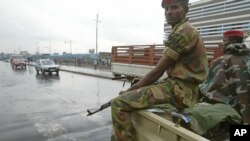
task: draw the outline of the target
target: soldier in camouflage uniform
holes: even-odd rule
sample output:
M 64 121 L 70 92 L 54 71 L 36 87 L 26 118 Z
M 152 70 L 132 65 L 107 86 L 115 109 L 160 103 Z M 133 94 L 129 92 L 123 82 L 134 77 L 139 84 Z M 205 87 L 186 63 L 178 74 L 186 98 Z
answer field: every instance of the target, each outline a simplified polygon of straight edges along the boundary
M 172 26 L 172 30 L 165 44 L 166 48 L 163 53 L 163 56 L 154 69 L 150 72 L 138 82 L 116 98 L 112 100 L 111 104 L 113 127 L 115 137 L 117 141 L 135 141 L 136 139 L 131 114 L 133 111 L 147 108 L 156 104 L 169 103 L 181 109 L 185 107 L 193 106 L 199 99 L 198 87 L 200 83 L 204 81 L 208 73 L 208 63 L 203 42 L 196 28 L 190 25 L 186 16 L 188 12 L 188 0 L 162 0 L 162 6 L 165 10 L 166 21 Z M 153 83 L 164 74 L 165 71 L 169 77 L 163 82 L 157 84 Z
M 203 101 L 215 103 L 223 103 L 231 105 L 241 115 L 243 119 L 243 124 L 250 124 L 250 65 L 250 61 L 249 50 L 243 43 L 243 32 L 236 30 L 231 30 L 224 32 L 223 37 L 224 48 L 223 49 L 225 54 L 217 59 L 213 61 L 210 67 L 208 77 L 206 81 L 200 85 L 200 90 L 203 96 L 204 94 Z

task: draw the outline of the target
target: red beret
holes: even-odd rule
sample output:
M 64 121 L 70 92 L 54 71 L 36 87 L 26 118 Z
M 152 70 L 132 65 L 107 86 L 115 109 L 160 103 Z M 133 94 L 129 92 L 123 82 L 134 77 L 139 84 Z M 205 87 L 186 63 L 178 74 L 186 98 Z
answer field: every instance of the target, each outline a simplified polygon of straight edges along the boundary
M 242 31 L 236 30 L 227 30 L 229 31 L 225 31 L 223 34 L 224 38 L 225 37 L 233 36 L 244 37 L 244 33 Z
M 189 0 L 162 0 L 161 6 L 164 8 L 164 5 L 168 5 L 176 2 L 186 2 L 188 5 Z

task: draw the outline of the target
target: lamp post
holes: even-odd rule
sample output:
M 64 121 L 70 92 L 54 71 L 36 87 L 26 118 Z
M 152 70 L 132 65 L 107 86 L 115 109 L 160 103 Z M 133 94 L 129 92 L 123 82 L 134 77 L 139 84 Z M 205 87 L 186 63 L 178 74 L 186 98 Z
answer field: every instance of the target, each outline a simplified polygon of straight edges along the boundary
M 41 54 L 38 52 L 40 52 L 39 45 L 38 47 L 39 42 L 37 40 L 37 54 Z
M 48 47 L 49 45 L 49 54 L 51 54 L 51 46 L 50 37 L 50 33 L 48 31 L 48 36 L 49 42 Z
M 97 12 L 96 19 L 96 50 L 95 48 L 96 52 L 96 60 L 94 60 L 94 65 L 95 71 L 98 63 L 98 57 L 97 59 L 98 54 L 97 56 L 98 50 L 98 22 L 100 22 L 98 18 L 99 18 L 99 16 Z
M 70 46 L 70 52 L 72 55 L 72 41 L 70 40 L 69 42 Z M 67 45 L 68 41 L 64 41 L 65 45 L 66 43 Z
M 70 39 L 69 43 L 70 41 L 70 52 L 72 55 L 72 41 Z
M 96 19 L 96 56 L 98 52 L 98 22 L 101 22 L 98 20 L 99 16 L 97 12 Z

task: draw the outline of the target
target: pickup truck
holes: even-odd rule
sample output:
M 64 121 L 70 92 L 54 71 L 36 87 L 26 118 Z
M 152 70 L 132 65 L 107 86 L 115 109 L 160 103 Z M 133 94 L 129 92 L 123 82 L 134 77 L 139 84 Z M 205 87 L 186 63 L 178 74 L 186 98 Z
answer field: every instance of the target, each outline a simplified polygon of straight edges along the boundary
M 123 79 L 129 81 L 132 85 L 152 69 L 153 69 L 161 57 L 165 45 L 157 44 L 152 45 L 139 45 L 117 46 L 112 46 L 112 59 L 111 66 L 112 66 L 111 70 L 114 76 L 114 79 Z M 155 113 L 144 110 L 133 113 L 133 122 L 134 122 L 137 141 L 198 141 L 209 141 L 209 140 L 187 129 L 180 126 L 180 125 L 176 124 L 171 120 L 171 116 L 161 116 Z M 208 59 L 208 64 L 214 59 L 224 54 L 221 45 L 211 44 L 206 46 L 206 51 Z M 166 76 L 165 74 L 162 78 Z

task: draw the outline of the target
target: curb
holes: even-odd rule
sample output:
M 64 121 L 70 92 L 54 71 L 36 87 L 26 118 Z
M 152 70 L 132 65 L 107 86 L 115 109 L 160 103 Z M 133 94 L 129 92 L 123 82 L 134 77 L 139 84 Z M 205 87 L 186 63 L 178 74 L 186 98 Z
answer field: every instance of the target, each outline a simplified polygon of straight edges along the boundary
M 72 73 L 85 75 L 95 77 L 107 79 L 111 79 L 111 81 L 113 77 L 111 76 L 107 76 L 94 74 L 82 72 L 69 70 L 63 69 L 60 68 L 60 71 L 63 71 Z M 34 64 L 27 64 L 30 66 L 34 66 Z
M 62 71 L 69 72 L 73 73 L 85 75 L 90 76 L 101 78 L 110 79 L 112 80 L 113 77 L 100 75 L 93 74 L 87 73 L 76 71 L 69 70 L 61 69 L 59 70 Z

